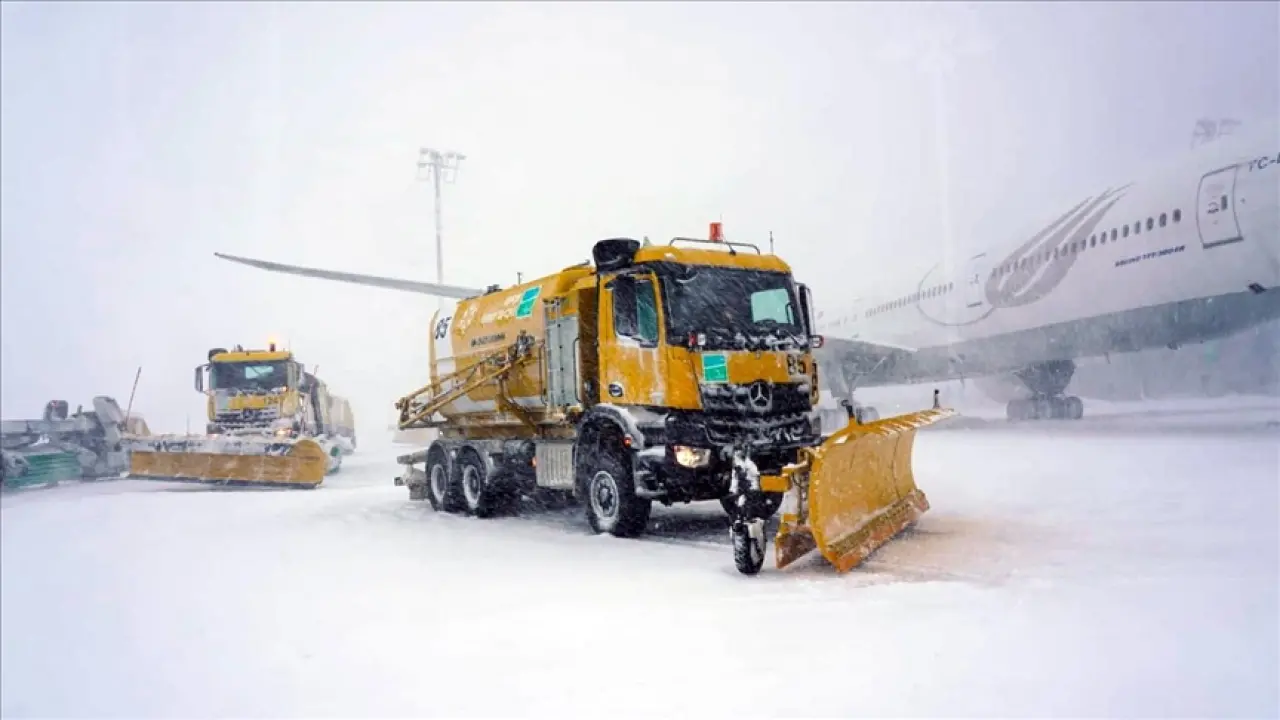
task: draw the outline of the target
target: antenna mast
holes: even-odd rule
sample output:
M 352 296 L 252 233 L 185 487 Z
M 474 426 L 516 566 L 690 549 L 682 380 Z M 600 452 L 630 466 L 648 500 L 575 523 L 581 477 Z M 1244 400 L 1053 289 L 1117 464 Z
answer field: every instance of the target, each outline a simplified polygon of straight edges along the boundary
M 434 212 L 436 243 L 436 281 L 443 284 L 442 218 L 441 191 L 442 182 L 453 183 L 456 179 L 459 164 L 467 156 L 451 151 L 442 151 L 431 148 L 420 148 L 418 163 L 418 180 L 426 180 L 429 175 L 433 182 L 434 196 Z M 443 306 L 443 299 L 438 299 L 439 305 Z

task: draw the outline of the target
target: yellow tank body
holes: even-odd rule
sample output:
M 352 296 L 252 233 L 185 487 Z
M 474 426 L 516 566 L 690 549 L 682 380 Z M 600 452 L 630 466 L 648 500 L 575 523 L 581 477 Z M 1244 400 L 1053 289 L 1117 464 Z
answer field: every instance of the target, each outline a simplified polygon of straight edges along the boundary
M 472 366 L 513 343 L 522 331 L 537 341 L 544 338 L 546 327 L 546 303 L 559 301 L 561 314 L 576 315 L 578 311 L 578 292 L 582 280 L 591 280 L 586 284 L 594 290 L 594 274 L 588 266 L 574 266 L 549 276 L 459 302 L 449 317 L 435 319 L 429 343 L 430 371 L 432 381 Z M 449 419 L 471 417 L 486 424 L 520 424 L 499 411 L 497 404 L 498 385 L 490 383 L 479 386 L 439 410 L 440 414 Z M 530 412 L 544 415 L 548 409 L 544 376 L 540 360 L 513 371 L 506 387 L 511 399 Z

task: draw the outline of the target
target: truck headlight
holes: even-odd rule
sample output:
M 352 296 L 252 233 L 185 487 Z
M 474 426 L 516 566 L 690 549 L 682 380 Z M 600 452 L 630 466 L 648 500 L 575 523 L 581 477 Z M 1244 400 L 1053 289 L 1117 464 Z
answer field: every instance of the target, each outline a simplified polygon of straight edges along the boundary
M 696 448 L 680 445 L 674 445 L 673 450 L 675 459 L 678 465 L 690 468 L 702 467 L 709 463 L 711 455 L 710 449 L 702 448 Z

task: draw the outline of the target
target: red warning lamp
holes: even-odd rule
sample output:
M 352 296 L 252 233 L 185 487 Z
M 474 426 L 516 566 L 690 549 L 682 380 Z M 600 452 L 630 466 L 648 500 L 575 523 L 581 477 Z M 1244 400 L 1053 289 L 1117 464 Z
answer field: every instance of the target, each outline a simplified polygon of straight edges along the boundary
M 712 222 L 710 225 L 709 240 L 712 242 L 724 242 L 723 231 L 721 222 Z

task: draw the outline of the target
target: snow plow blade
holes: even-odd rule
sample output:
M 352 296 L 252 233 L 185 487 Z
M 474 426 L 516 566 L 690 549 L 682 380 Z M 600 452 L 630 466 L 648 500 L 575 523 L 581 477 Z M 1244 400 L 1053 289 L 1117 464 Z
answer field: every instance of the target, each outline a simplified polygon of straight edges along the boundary
M 136 440 L 130 450 L 129 478 L 239 486 L 314 488 L 320 485 L 329 470 L 331 459 L 319 443 L 309 438 L 278 440 L 270 438 L 240 438 L 168 437 L 160 436 Z
M 776 567 L 784 568 L 816 548 L 840 573 L 849 571 L 916 520 L 930 508 L 926 496 L 915 484 L 912 468 L 912 453 L 916 430 L 956 414 L 951 409 L 932 409 L 861 424 L 852 423 L 831 435 L 819 446 L 803 450 L 799 463 L 783 470 L 788 487 L 780 526 L 775 539 Z

